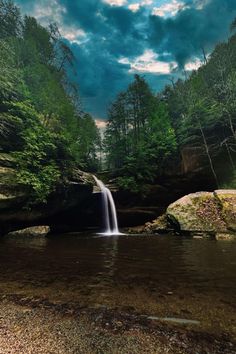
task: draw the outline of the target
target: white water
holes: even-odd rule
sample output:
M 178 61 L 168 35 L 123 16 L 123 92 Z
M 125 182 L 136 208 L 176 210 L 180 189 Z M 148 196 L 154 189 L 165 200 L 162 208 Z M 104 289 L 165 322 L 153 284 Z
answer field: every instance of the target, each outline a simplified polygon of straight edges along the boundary
M 103 211 L 105 226 L 105 230 L 103 234 L 109 236 L 114 235 L 118 235 L 122 234 L 119 231 L 117 217 L 116 209 L 115 205 L 114 200 L 110 191 L 104 184 L 103 182 L 99 180 L 96 176 L 93 176 L 97 184 L 101 191 L 102 195 L 102 203 Z

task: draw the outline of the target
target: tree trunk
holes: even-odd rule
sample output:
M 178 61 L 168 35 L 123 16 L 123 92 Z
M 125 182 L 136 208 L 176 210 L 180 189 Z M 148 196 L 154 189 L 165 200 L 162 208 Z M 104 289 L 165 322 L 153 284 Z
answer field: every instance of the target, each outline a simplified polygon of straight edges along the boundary
M 212 159 L 210 154 L 209 149 L 205 135 L 200 121 L 199 119 L 199 126 L 203 140 L 204 145 L 205 149 L 209 162 L 210 167 L 214 178 L 216 182 L 217 187 L 219 187 L 219 183 L 217 175 L 215 171 Z

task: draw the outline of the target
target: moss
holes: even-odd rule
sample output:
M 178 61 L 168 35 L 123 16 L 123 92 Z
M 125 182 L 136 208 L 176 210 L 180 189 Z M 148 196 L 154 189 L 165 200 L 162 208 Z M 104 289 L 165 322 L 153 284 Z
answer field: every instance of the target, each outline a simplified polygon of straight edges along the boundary
M 0 166 L 0 183 L 3 184 L 5 183 L 8 184 L 16 183 L 16 174 L 14 169 L 13 168 L 5 167 Z
M 199 204 L 199 206 L 197 210 L 196 211 L 197 216 L 201 219 L 201 222 L 206 226 L 208 226 L 216 230 L 221 230 L 226 228 L 226 225 L 222 217 L 221 211 L 215 200 L 215 199 L 204 198 Z

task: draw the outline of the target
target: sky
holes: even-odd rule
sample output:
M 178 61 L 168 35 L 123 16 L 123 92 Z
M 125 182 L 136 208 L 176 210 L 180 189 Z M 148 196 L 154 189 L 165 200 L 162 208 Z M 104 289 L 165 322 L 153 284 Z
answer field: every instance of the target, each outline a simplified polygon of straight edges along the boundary
M 145 76 L 154 92 L 160 91 L 172 78 L 176 79 L 183 74 L 183 70 L 190 71 L 198 68 L 201 64 L 203 57 L 203 48 L 206 53 L 210 53 L 217 43 L 228 38 L 230 34 L 229 27 L 236 15 L 236 0 L 36 0 L 15 0 L 24 13 L 36 17 L 41 24 L 47 25 L 51 22 L 56 22 L 63 37 L 72 50 L 76 58 L 75 71 L 71 78 L 78 82 L 83 109 L 91 114 L 97 119 L 106 119 L 108 107 L 118 93 L 126 89 L 128 85 L 132 80 L 135 73 Z

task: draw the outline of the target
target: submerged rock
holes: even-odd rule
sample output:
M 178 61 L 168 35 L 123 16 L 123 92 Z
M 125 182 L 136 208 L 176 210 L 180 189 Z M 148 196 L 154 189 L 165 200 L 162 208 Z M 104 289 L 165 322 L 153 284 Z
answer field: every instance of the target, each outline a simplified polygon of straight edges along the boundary
M 215 237 L 217 241 L 232 241 L 236 240 L 236 235 L 231 233 L 217 233 Z
M 28 237 L 40 237 L 38 236 L 45 237 L 50 231 L 50 227 L 48 226 L 35 226 L 31 227 L 19 230 L 13 231 L 7 234 L 7 236 L 12 236 L 21 237 L 19 236 Z

